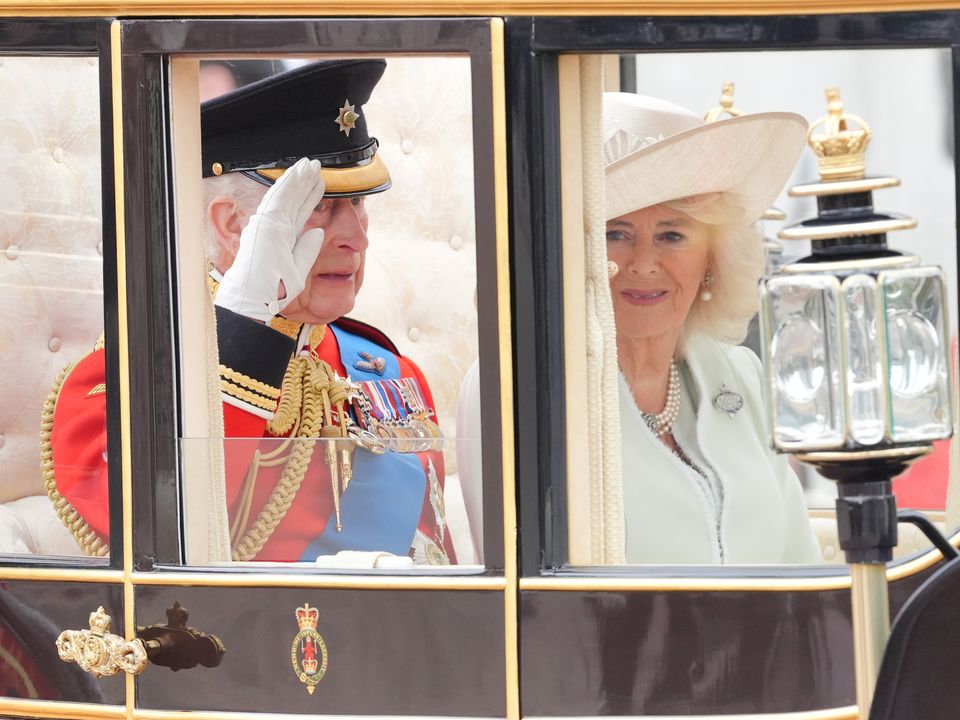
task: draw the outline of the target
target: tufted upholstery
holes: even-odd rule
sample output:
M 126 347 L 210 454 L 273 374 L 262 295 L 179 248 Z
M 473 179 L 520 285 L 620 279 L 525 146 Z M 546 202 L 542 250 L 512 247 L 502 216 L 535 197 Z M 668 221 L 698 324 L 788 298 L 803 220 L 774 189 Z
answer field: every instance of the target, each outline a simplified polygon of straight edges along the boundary
M 465 58 L 390 58 L 384 76 L 365 108 L 370 127 L 381 142 L 381 152 L 391 172 L 393 189 L 368 199 L 371 244 L 367 255 L 364 286 L 352 315 L 377 325 L 396 343 L 401 352 L 420 364 L 430 382 L 445 436 L 454 438 L 456 405 L 463 376 L 477 356 L 477 318 L 473 300 L 476 284 L 473 199 L 472 126 L 469 59 Z M 448 472 L 456 472 L 456 456 L 452 447 L 444 454 Z
M 364 286 L 352 315 L 379 326 L 404 353 L 420 365 L 430 383 L 444 437 L 455 438 L 457 402 L 463 378 L 478 356 L 477 317 L 474 301 L 476 280 L 471 87 L 469 58 L 390 58 L 383 78 L 365 108 L 368 122 L 381 143 L 381 152 L 390 170 L 394 185 L 389 192 L 368 198 L 371 243 L 367 255 Z M 446 512 L 458 558 L 462 564 L 476 561 L 463 496 L 477 500 L 481 495 L 476 487 L 461 489 L 458 481 L 456 445 L 448 440 L 443 453 L 447 472 Z M 481 514 L 474 506 L 470 517 L 477 521 Z
M 55 377 L 66 364 L 78 360 L 92 348 L 102 329 L 102 262 L 100 252 L 99 120 L 97 62 L 94 58 L 0 58 L 0 349 L 0 452 L 4 481 L 0 486 L 0 552 L 64 553 L 73 550 L 69 536 L 63 537 L 45 497 L 39 469 L 38 430 L 41 406 Z M 430 381 L 445 436 L 454 436 L 457 398 L 463 374 L 477 356 L 471 123 L 470 66 L 467 58 L 393 58 L 366 112 L 395 181 L 392 191 L 368 200 L 371 219 L 365 286 L 353 315 L 379 327 L 422 367 Z M 444 455 L 450 476 L 447 501 L 449 527 L 465 529 L 454 537 L 461 563 L 473 560 L 456 474 L 456 454 L 452 442 Z
M 0 503 L 44 492 L 39 470 L 38 430 L 41 405 L 54 379 L 65 365 L 78 359 L 91 350 L 102 329 L 102 291 L 100 157 L 97 59 L 91 58 L 6 58 L 0 58 L 0 346 L 2 353 L 0 369 L 0 463 L 3 469 Z

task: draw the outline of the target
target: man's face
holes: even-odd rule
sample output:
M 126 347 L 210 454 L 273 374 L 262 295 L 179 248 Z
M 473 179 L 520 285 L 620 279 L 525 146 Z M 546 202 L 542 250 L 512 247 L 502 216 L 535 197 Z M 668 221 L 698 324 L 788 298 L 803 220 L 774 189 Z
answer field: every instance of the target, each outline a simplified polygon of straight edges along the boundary
M 365 255 L 368 244 L 367 234 L 368 220 L 363 197 L 324 198 L 312 214 L 301 232 L 318 227 L 324 229 L 324 240 L 306 282 L 305 288 L 296 299 L 285 308 L 282 314 L 289 319 L 314 324 L 324 324 L 339 318 L 352 310 L 363 279 Z

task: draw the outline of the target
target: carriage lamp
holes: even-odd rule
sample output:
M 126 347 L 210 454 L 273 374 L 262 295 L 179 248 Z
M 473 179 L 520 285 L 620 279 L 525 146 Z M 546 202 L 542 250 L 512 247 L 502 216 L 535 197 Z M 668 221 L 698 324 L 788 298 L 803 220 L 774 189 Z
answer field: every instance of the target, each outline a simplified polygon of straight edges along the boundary
M 781 242 L 768 236 L 765 229 L 763 243 L 766 254 L 766 274 L 770 275 L 777 272 L 782 263 L 782 257 L 784 248 Z M 781 210 L 775 207 L 771 207 L 761 217 L 761 221 L 782 222 L 786 219 L 786 214 Z
M 864 154 L 872 134 L 864 119 L 844 112 L 838 89 L 827 89 L 828 114 L 809 127 L 808 143 L 818 157 L 820 181 L 793 187 L 790 196 L 817 198 L 817 216 L 783 229 L 778 236 L 783 241 L 810 240 L 812 254 L 763 279 L 760 285 L 760 317 L 772 444 L 778 451 L 792 453 L 838 483 L 837 518 L 840 544 L 851 567 L 858 704 L 865 718 L 890 625 L 885 570 L 897 540 L 896 509 L 890 481 L 912 462 L 931 451 L 931 442 L 952 435 L 949 341 L 945 276 L 938 267 L 922 266 L 919 258 L 887 247 L 887 233 L 916 227 L 915 219 L 874 209 L 873 192 L 899 185 L 898 178 L 865 176 Z
M 735 82 L 726 81 L 722 84 L 720 98 L 717 105 L 705 112 L 704 119 L 708 124 L 729 117 L 740 117 L 746 113 L 734 105 Z M 767 237 L 766 232 L 763 241 L 767 259 L 766 272 L 770 274 L 776 271 L 779 266 L 783 250 L 782 244 L 776 240 Z M 787 218 L 784 212 L 772 206 L 760 219 L 764 221 L 776 221 L 781 222 Z

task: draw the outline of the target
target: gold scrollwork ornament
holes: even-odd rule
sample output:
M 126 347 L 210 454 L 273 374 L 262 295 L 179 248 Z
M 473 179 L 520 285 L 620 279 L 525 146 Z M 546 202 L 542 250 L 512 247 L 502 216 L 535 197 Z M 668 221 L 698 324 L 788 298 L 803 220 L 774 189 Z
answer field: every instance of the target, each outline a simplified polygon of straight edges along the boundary
M 83 670 L 91 673 L 96 677 L 111 676 L 119 672 L 123 672 L 135 675 L 140 674 L 146 667 L 148 659 L 146 649 L 140 640 L 125 641 L 122 637 L 110 633 L 111 619 L 102 606 L 89 616 L 89 630 L 64 630 L 55 642 L 61 659 L 67 662 L 76 662 Z

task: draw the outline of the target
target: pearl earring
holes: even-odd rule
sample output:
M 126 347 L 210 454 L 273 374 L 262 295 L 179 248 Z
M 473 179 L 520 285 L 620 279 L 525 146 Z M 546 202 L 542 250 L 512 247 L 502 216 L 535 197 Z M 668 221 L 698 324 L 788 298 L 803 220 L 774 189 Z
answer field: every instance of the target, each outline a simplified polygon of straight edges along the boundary
M 702 301 L 707 302 L 711 301 L 713 296 L 711 289 L 713 285 L 713 275 L 711 271 L 707 270 L 704 277 L 703 283 L 704 289 L 701 294 Z
M 608 274 L 608 279 L 612 279 L 619 271 L 619 267 L 617 263 L 612 260 L 608 260 L 607 264 Z

